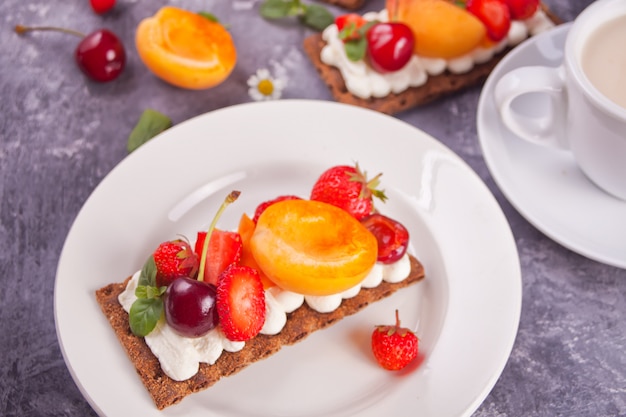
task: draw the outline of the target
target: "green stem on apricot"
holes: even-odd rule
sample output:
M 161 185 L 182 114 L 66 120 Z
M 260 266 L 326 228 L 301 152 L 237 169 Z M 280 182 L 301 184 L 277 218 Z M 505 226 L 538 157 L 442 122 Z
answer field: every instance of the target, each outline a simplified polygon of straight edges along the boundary
M 47 26 L 30 26 L 16 25 L 13 30 L 18 34 L 22 35 L 30 31 L 55 31 L 73 35 L 81 38 L 85 38 L 85 34 L 74 30 L 59 27 Z
M 240 196 L 240 191 L 234 191 L 230 192 L 227 196 L 224 201 L 219 208 L 210 225 L 205 238 L 203 245 L 199 268 L 199 271 L 197 281 L 203 281 L 207 255 L 210 240 L 213 230 L 214 230 L 218 220 L 222 213 L 228 205 L 236 200 Z

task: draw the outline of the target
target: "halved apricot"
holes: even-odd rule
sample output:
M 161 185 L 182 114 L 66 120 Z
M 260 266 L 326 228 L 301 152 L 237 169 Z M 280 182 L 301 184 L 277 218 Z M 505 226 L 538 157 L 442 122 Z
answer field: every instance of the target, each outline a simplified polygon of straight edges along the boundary
M 307 200 L 288 200 L 270 205 L 259 218 L 250 242 L 252 253 L 257 263 L 264 273 L 281 288 L 305 295 L 328 295 L 342 292 L 353 287 L 362 281 L 376 263 L 377 255 L 377 240 L 361 223 L 345 211 L 329 204 Z
M 213 87 L 224 81 L 234 69 L 237 59 L 236 48 L 228 31 L 219 23 L 198 14 L 174 7 L 167 6 L 160 9 L 154 16 L 142 20 L 138 26 L 135 38 L 136 46 L 141 60 L 159 78 L 178 87 L 197 90 Z
M 387 0 L 387 7 L 390 18 L 404 23 L 412 29 L 415 38 L 414 53 L 420 56 L 446 59 L 458 57 L 471 51 L 481 44 L 486 35 L 486 28 L 480 20 L 464 9 L 446 0 Z
M 241 216 L 238 228 L 238 232 L 242 240 L 242 252 L 240 262 L 241 265 L 248 266 L 257 270 L 264 288 L 265 289 L 275 286 L 275 283 L 268 278 L 259 267 L 253 256 L 250 245 L 250 240 L 254 232 L 256 226 L 253 220 L 245 213 Z

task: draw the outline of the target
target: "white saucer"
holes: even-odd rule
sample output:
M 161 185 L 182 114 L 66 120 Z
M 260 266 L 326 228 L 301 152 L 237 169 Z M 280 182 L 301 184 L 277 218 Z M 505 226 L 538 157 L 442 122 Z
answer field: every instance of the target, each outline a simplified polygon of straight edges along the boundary
M 626 202 L 606 194 L 591 183 L 577 166 L 571 154 L 566 151 L 548 149 L 528 143 L 508 131 L 501 122 L 493 100 L 494 86 L 501 76 L 516 67 L 532 65 L 542 65 L 557 66 L 561 63 L 566 36 L 572 23 L 568 23 L 526 41 L 511 52 L 500 62 L 488 78 L 480 97 L 477 118 L 477 130 L 484 157 L 494 179 L 508 200 L 529 222 L 558 243 L 580 254 L 596 261 L 626 269 Z M 522 111 L 541 111 L 541 103 L 527 101 L 520 103 Z

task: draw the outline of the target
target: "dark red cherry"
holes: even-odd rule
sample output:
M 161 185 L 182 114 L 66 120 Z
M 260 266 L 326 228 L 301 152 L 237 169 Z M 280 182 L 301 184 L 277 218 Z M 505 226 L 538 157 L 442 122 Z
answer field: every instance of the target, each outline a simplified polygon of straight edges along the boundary
M 103 82 L 111 81 L 119 76 L 125 66 L 126 60 L 125 50 L 122 43 L 116 35 L 107 29 L 99 29 L 85 36 L 78 45 L 75 51 L 75 59 L 80 69 L 89 77 L 96 81 Z
M 398 22 L 391 22 L 387 23 L 378 23 L 372 26 L 368 31 L 366 35 L 367 39 L 367 46 L 370 63 L 375 70 L 382 73 L 400 70 L 407 64 L 413 54 L 414 42 L 415 42 L 412 30 L 405 24 Z
M 187 337 L 197 337 L 205 334 L 216 326 L 218 322 L 218 318 L 216 306 L 216 289 L 213 285 L 190 278 L 184 277 L 178 278 L 171 283 L 165 293 L 164 302 L 165 317 L 168 324 L 178 333 Z
M 378 261 L 382 263 L 392 263 L 400 259 L 406 252 L 408 246 L 409 236 L 408 230 L 402 224 L 395 220 L 378 213 L 374 213 L 362 219 L 361 222 L 376 238 L 378 243 Z
M 111 10 L 115 6 L 116 0 L 90 0 L 90 4 L 95 13 L 99 14 L 103 14 Z
M 106 82 L 113 80 L 118 77 L 125 67 L 126 61 L 126 56 L 124 46 L 117 36 L 112 32 L 106 29 L 99 29 L 85 36 L 84 34 L 73 30 L 51 26 L 31 27 L 21 25 L 17 25 L 14 29 L 16 33 L 21 35 L 31 31 L 56 31 L 74 35 L 83 38 L 75 50 L 75 61 L 82 72 L 95 81 Z

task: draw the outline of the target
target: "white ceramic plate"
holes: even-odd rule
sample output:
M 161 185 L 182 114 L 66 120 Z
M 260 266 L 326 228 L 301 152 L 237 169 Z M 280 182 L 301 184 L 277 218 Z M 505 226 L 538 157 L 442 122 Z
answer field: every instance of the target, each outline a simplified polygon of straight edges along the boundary
M 591 183 L 577 166 L 572 155 L 566 151 L 546 148 L 531 144 L 517 137 L 506 129 L 500 120 L 493 98 L 494 87 L 503 74 L 517 67 L 531 65 L 541 65 L 558 66 L 562 62 L 565 39 L 571 24 L 564 24 L 548 32 L 532 38 L 517 47 L 502 60 L 488 78 L 480 97 L 477 120 L 478 135 L 486 162 L 496 182 L 512 205 L 532 224 L 555 241 L 568 248 L 591 259 L 626 269 L 626 202 L 606 194 Z M 535 96 L 517 102 L 518 110 L 530 114 L 545 114 L 550 105 Z
M 58 335 L 66 363 L 76 383 L 95 410 L 103 416 L 346 416 L 465 416 L 472 413 L 491 390 L 506 363 L 516 335 L 521 306 L 521 277 L 518 256 L 509 226 L 490 192 L 469 167 L 442 144 L 420 131 L 392 117 L 354 107 L 328 102 L 287 100 L 269 103 L 240 105 L 206 114 L 175 126 L 127 157 L 104 179 L 84 205 L 68 235 L 58 267 L 55 294 L 55 310 Z M 242 191 L 240 199 L 228 208 L 220 221 L 221 228 L 235 228 L 242 211 L 251 213 L 259 202 L 287 193 L 305 196 L 318 175 L 329 166 L 357 162 L 371 174 L 383 172 L 382 181 L 391 199 L 380 210 L 403 221 L 411 233 L 411 250 L 425 265 L 428 278 L 301 342 L 259 362 L 164 411 L 157 411 L 94 299 L 94 290 L 111 282 L 118 282 L 138 269 L 157 244 L 178 234 L 192 235 L 206 227 L 226 193 L 235 188 Z M 390 373 L 375 366 L 368 342 L 374 324 L 393 322 L 394 309 L 399 308 L 404 325 L 417 331 L 425 359 L 421 366 L 407 372 Z

